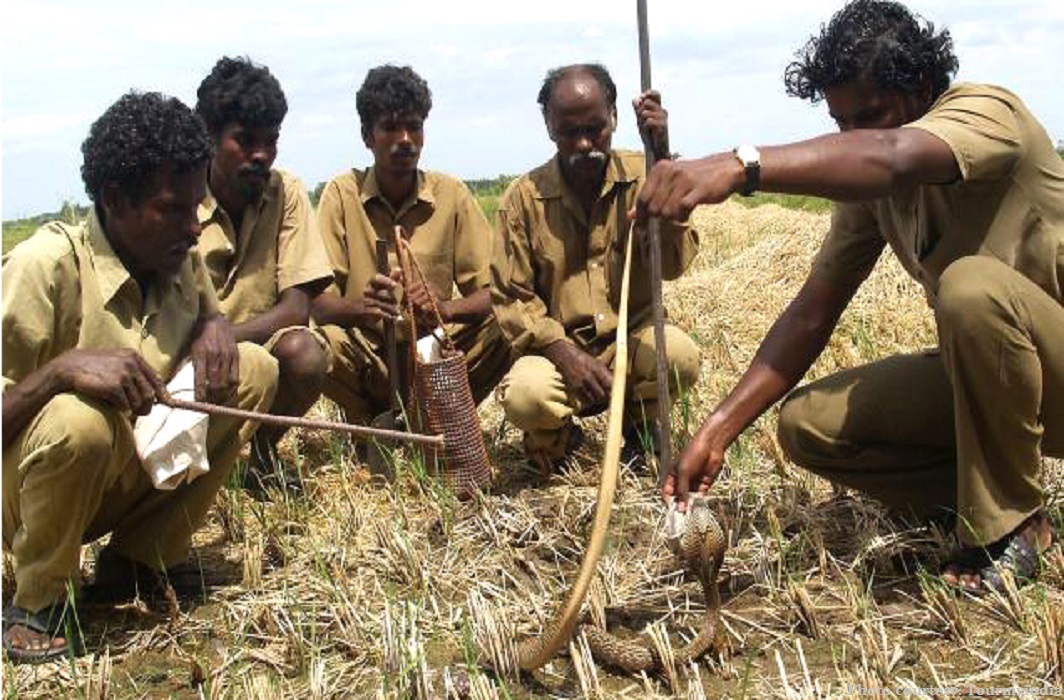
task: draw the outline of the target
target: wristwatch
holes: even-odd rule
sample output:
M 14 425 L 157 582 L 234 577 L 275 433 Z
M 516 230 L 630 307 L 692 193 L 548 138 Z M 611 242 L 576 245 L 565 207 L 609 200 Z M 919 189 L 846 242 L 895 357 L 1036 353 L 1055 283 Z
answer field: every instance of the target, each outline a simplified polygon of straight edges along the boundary
M 750 196 L 756 192 L 759 187 L 760 181 L 760 153 L 753 145 L 742 145 L 735 148 L 733 152 L 736 157 L 744 167 L 745 177 L 745 182 L 743 187 L 739 193 L 743 196 Z

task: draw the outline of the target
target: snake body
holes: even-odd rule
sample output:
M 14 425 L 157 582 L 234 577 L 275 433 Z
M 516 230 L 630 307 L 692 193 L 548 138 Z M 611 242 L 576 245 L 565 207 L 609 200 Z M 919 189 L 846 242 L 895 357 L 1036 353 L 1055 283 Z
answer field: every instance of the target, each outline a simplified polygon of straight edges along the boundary
M 524 671 L 533 671 L 543 666 L 568 642 L 576 628 L 585 595 L 596 572 L 598 560 L 604 548 L 618 479 L 622 416 L 627 375 L 627 314 L 633 233 L 630 226 L 627 238 L 616 333 L 617 343 L 610 400 L 607 436 L 595 514 L 587 549 L 577 577 L 563 605 L 539 635 L 525 640 L 517 646 L 517 666 Z M 726 545 L 722 531 L 704 499 L 694 498 L 678 541 L 681 557 L 686 565 L 701 581 L 706 601 L 706 616 L 699 635 L 675 657 L 684 663 L 705 653 L 714 643 L 720 605 L 716 581 Z M 602 661 L 635 672 L 659 667 L 660 661 L 648 647 L 619 639 L 595 628 L 588 628 L 587 637 L 593 654 Z
M 706 608 L 702 624 L 696 637 L 674 655 L 675 665 L 683 665 L 700 657 L 712 648 L 717 637 L 720 614 L 720 600 L 717 579 L 726 548 L 726 543 L 722 529 L 704 498 L 695 497 L 691 499 L 682 531 L 676 544 L 679 556 L 688 572 L 697 577 L 703 590 Z M 592 655 L 600 661 L 632 673 L 664 669 L 664 664 L 653 646 L 619 638 L 599 628 L 588 625 L 583 627 Z

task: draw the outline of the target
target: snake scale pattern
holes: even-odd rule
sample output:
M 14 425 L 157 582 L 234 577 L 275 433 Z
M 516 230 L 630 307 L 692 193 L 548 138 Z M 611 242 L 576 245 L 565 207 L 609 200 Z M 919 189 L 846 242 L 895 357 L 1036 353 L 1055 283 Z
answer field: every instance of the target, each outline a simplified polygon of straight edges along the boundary
M 698 578 L 703 590 L 706 608 L 701 626 L 696 637 L 674 655 L 675 665 L 683 665 L 702 656 L 714 646 L 719 631 L 720 601 L 717 579 L 727 545 L 722 529 L 705 499 L 697 496 L 690 500 L 687 513 L 683 518 L 683 526 L 674 547 L 687 571 Z M 592 654 L 598 661 L 631 673 L 663 671 L 664 663 L 652 645 L 630 640 L 623 640 L 597 627 L 586 624 L 583 628 Z

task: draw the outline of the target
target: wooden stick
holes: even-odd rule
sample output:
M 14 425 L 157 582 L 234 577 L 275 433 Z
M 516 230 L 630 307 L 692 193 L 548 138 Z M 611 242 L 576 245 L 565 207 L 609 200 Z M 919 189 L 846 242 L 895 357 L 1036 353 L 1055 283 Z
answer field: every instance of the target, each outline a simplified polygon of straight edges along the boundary
M 294 427 L 313 430 L 325 430 L 348 433 L 367 439 L 375 439 L 391 441 L 403 441 L 422 445 L 438 450 L 445 448 L 445 438 L 441 435 L 428 435 L 368 427 L 331 421 L 318 420 L 259 413 L 215 404 L 166 397 L 159 402 L 174 408 L 214 415 L 232 417 L 285 427 Z
M 399 399 L 400 383 L 395 322 L 393 318 L 385 318 L 383 322 L 383 338 L 390 389 L 390 404 L 391 410 L 395 411 L 399 409 Z M 390 268 L 388 256 L 388 241 L 379 237 L 376 241 L 376 254 L 377 272 L 386 276 L 390 275 Z M 401 236 L 401 227 L 396 227 L 395 234 L 397 238 Z
M 603 456 L 598 496 L 589 541 L 577 577 L 562 606 L 540 636 L 525 640 L 518 648 L 518 666 L 528 672 L 544 666 L 572 637 L 586 593 L 597 571 L 597 564 L 604 549 L 618 481 L 628 357 L 628 308 L 634 227 L 634 222 L 628 232 L 622 278 L 617 327 L 617 347 L 615 356 L 607 428 L 607 437 Z
M 647 222 L 647 234 L 650 257 L 651 277 L 651 291 L 657 370 L 657 386 L 659 443 L 658 484 L 660 489 L 672 467 L 671 428 L 671 403 L 668 381 L 668 370 L 665 333 L 665 315 L 662 294 L 662 270 L 659 219 L 653 218 Z M 641 78 L 641 88 L 643 92 L 651 89 L 651 72 L 647 10 L 646 0 L 637 0 L 637 14 Z M 646 130 L 641 134 L 644 144 L 646 171 L 648 175 L 655 162 L 655 156 L 650 132 Z

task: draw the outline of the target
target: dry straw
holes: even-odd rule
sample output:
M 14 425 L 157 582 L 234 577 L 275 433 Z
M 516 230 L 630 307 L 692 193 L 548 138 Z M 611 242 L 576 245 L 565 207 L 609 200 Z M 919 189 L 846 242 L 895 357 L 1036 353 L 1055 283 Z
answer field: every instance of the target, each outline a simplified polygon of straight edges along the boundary
M 624 697 L 845 698 L 849 686 L 896 688 L 970 684 L 984 688 L 1060 684 L 1064 563 L 1057 553 L 1047 557 L 1044 579 L 994 602 L 949 597 L 938 588 L 921 589 L 920 565 L 932 576 L 952 545 L 947 529 L 900 520 L 856 494 L 839 492 L 787 463 L 775 445 L 772 413 L 739 439 L 711 496 L 730 540 L 722 575 L 723 619 L 735 655 L 673 670 L 676 678 L 626 676 L 596 665 L 580 650 L 560 655 L 532 678 L 515 673 L 510 630 L 531 635 L 557 605 L 579 565 L 593 513 L 603 422 L 585 421 L 589 442 L 568 471 L 543 478 L 525 466 L 519 433 L 503 423 L 497 404 L 489 400 L 479 409 L 499 482 L 492 494 L 459 504 L 403 458 L 391 486 L 376 480 L 357 462 L 348 441 L 324 433 L 293 432 L 282 445 L 282 455 L 304 475 L 305 493 L 258 504 L 234 489 L 223 492 L 206 528 L 196 536 L 197 552 L 211 586 L 207 599 L 182 600 L 176 617 L 152 600 L 119 607 L 82 605 L 92 656 L 42 667 L 3 665 L 4 696 L 35 700 L 60 697 L 301 698 L 442 698 L 461 690 L 470 698 Z M 691 332 L 703 350 L 702 374 L 673 416 L 677 430 L 691 430 L 737 380 L 773 320 L 798 290 L 828 225 L 828 216 L 730 203 L 694 213 L 703 249 L 691 272 L 664 289 L 671 318 Z M 685 578 L 657 533 L 663 511 L 651 477 L 622 474 L 590 615 L 636 633 L 655 622 L 673 632 L 667 643 L 683 646 L 682 628 L 703 613 L 698 583 Z M 933 320 L 920 291 L 887 253 L 855 299 L 810 378 L 897 352 L 934 345 Z M 1047 460 L 1044 471 L 1050 515 L 1061 526 L 1064 471 L 1059 461 Z M 335 418 L 331 405 L 322 401 L 311 417 Z M 4 597 L 14 588 L 10 564 L 4 563 Z M 203 682 L 193 684 L 192 659 Z M 91 549 L 84 576 L 92 576 Z

